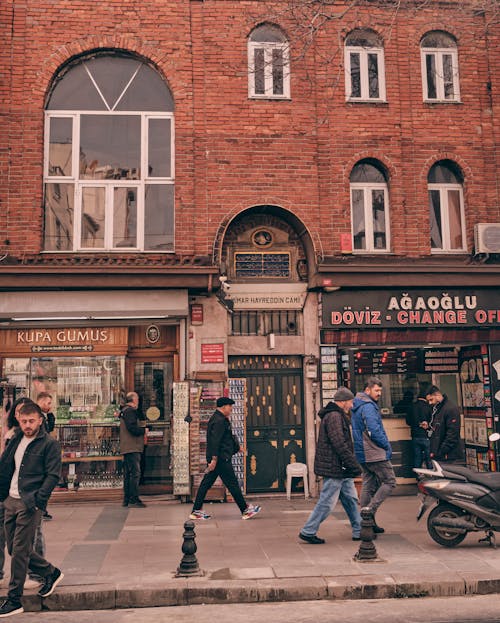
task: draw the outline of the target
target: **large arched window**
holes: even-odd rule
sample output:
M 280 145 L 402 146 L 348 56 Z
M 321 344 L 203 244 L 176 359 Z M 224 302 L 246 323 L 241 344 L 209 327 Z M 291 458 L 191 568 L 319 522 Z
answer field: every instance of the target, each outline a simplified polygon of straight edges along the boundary
M 287 38 L 279 28 L 268 24 L 264 24 L 254 29 L 250 35 L 248 43 L 249 81 L 249 98 L 290 98 L 290 81 L 289 48 Z
M 45 186 L 45 227 L 44 250 L 51 251 L 174 251 L 174 104 L 169 88 L 156 71 L 140 60 L 131 56 L 106 53 L 81 60 L 60 74 L 50 95 L 46 109 L 44 174 Z
M 353 245 L 354 251 L 367 252 L 386 252 L 390 249 L 389 232 L 389 210 L 387 181 L 384 169 L 377 161 L 364 160 L 356 164 L 351 173 L 350 178 Z
M 451 102 L 460 100 L 459 86 L 458 55 L 456 42 L 452 36 L 442 31 L 433 31 L 426 34 L 421 41 L 421 54 L 423 93 L 424 101 L 436 101 Z
M 431 252 L 462 252 L 466 250 L 465 224 L 463 193 L 463 177 L 457 165 L 451 161 L 446 160 L 436 163 L 430 170 L 428 176 L 428 187 L 430 206 Z
M 381 38 L 375 33 L 368 30 L 355 30 L 348 35 L 345 42 L 345 67 L 346 89 L 346 99 L 350 101 L 386 101 L 385 85 L 384 52 Z

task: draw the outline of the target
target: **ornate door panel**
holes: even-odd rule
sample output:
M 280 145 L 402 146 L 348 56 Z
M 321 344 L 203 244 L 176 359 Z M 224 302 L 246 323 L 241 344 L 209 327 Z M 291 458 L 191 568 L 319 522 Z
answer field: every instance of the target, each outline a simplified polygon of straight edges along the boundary
M 284 491 L 286 483 L 286 465 L 290 462 L 301 462 L 305 461 L 302 391 L 302 363 L 300 357 L 270 356 L 258 356 L 254 357 L 231 357 L 230 362 L 230 376 L 247 378 L 247 418 L 246 427 L 247 449 L 247 471 L 246 488 L 247 492 L 261 492 Z M 297 480 L 293 480 L 295 485 L 299 484 Z

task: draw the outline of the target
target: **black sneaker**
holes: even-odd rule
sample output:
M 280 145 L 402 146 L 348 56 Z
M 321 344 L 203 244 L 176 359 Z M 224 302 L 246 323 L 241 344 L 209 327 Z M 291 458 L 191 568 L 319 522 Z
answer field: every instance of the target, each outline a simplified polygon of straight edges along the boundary
M 46 511 L 44 511 L 42 515 L 42 520 L 47 521 L 51 521 L 53 518 L 53 516 Z
M 373 526 L 373 530 L 375 534 L 383 534 L 385 531 L 385 529 L 381 527 L 376 524 Z
M 127 507 L 129 504 L 129 502 L 125 500 L 123 500 L 122 505 L 122 507 Z
M 145 508 L 147 505 L 139 499 L 135 500 L 137 501 L 132 501 L 128 503 L 128 507 L 135 508 Z
M 0 608 L 0 618 L 4 618 L 13 615 L 23 613 L 24 609 L 20 601 L 14 601 L 10 599 L 6 599 L 1 603 Z
M 45 578 L 44 584 L 38 592 L 38 595 L 43 598 L 50 596 L 54 591 L 57 586 L 65 576 L 60 570 L 56 568 L 53 573 L 49 576 Z
M 325 540 L 315 535 L 309 536 L 311 535 L 306 535 L 301 532 L 299 534 L 299 538 L 311 544 L 324 544 Z

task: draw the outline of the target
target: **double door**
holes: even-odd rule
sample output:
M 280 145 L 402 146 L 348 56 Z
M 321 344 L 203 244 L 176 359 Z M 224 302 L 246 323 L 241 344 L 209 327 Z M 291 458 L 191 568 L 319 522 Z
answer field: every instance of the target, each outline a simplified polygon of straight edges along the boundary
M 292 462 L 305 462 L 302 361 L 300 357 L 290 356 L 255 356 L 253 357 L 234 357 L 230 359 L 229 373 L 231 377 L 246 378 L 247 386 L 247 405 L 246 436 L 247 442 L 246 489 L 247 493 L 284 491 L 286 484 L 286 466 Z M 295 486 L 301 485 L 294 479 Z

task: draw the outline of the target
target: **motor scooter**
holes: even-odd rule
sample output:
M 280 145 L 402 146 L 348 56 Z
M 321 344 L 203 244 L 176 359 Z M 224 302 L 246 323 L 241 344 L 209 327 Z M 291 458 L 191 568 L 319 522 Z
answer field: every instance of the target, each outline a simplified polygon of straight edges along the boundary
M 455 547 L 463 541 L 469 532 L 485 532 L 486 536 L 478 541 L 485 542 L 496 549 L 495 532 L 500 532 L 500 473 L 478 473 L 461 466 L 450 464 L 442 464 L 432 459 L 433 469 L 414 468 L 418 478 L 418 488 L 423 497 L 417 517 L 418 522 L 433 503 L 437 502 L 428 515 L 427 524 L 428 533 L 435 542 L 444 547 Z M 494 443 L 500 439 L 500 433 L 494 433 L 488 438 Z

